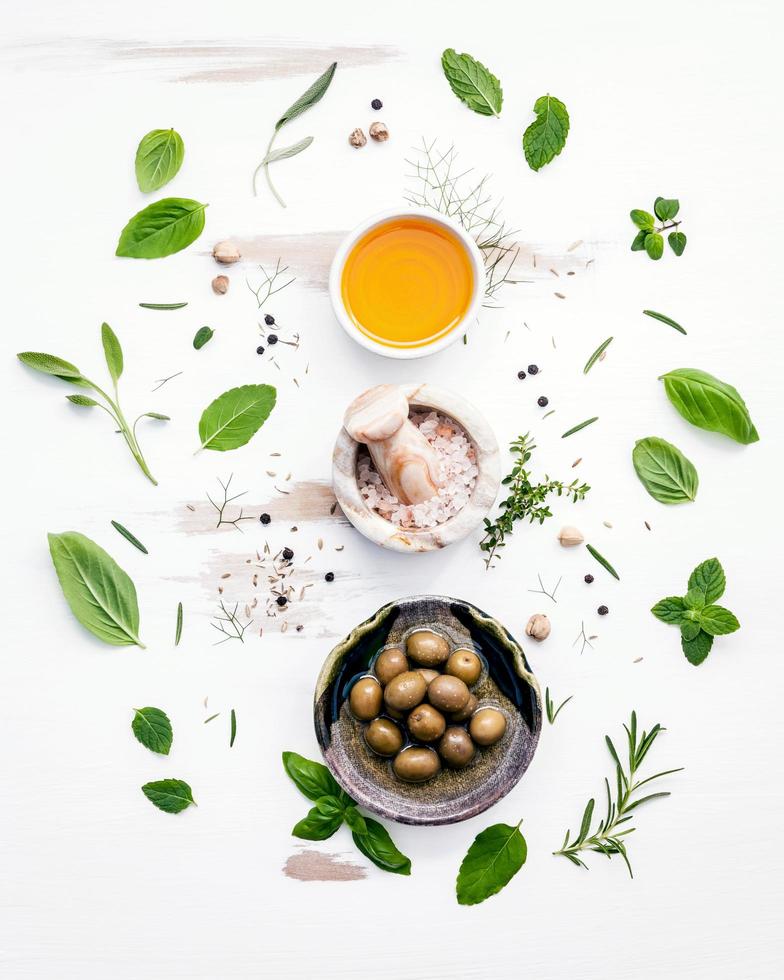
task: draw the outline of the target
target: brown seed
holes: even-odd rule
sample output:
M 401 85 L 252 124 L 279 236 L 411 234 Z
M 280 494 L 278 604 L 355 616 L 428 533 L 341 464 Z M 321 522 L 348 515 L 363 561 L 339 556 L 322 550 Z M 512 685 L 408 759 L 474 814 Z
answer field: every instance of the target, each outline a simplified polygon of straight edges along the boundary
M 429 742 L 439 738 L 444 734 L 446 723 L 443 715 L 429 704 L 421 704 L 412 710 L 408 717 L 407 724 L 409 731 L 413 737 L 419 740 Z
M 438 751 L 441 757 L 450 768 L 463 768 L 471 762 L 475 754 L 475 747 L 470 735 L 461 727 L 450 727 L 445 732 L 438 745 Z
M 478 699 L 472 694 L 471 694 L 467 703 L 461 710 L 450 714 L 450 720 L 454 722 L 458 722 L 462 723 L 468 721 L 478 706 Z
M 460 678 L 469 686 L 475 684 L 481 675 L 482 667 L 482 662 L 475 652 L 467 649 L 461 649 L 455 651 L 448 659 L 445 670 L 447 674 Z
M 418 630 L 409 635 L 406 644 L 406 650 L 409 656 L 418 663 L 426 667 L 434 667 L 443 663 L 447 660 L 450 650 L 447 640 L 443 637 L 429 630 Z
M 427 688 L 428 699 L 433 706 L 448 713 L 459 711 L 467 704 L 471 695 L 469 690 L 464 681 L 457 677 L 445 674 L 433 680 Z
M 401 648 L 397 647 L 391 647 L 382 651 L 375 662 L 374 671 L 382 685 L 386 685 L 395 677 L 409 670 L 409 664 Z
M 376 121 L 371 124 L 369 128 L 369 133 L 371 138 L 379 142 L 383 142 L 389 139 L 389 131 L 386 125 L 380 121 Z
M 402 711 L 406 711 L 412 709 L 422 701 L 428 688 L 424 678 L 418 673 L 414 671 L 408 671 L 395 676 L 384 689 L 384 701 L 390 707 Z
M 506 730 L 507 724 L 504 714 L 496 708 L 486 707 L 479 710 L 472 716 L 469 728 L 470 735 L 479 746 L 489 746 L 494 744 L 502 738 Z
M 349 144 L 355 147 L 359 148 L 367 144 L 367 139 L 362 129 L 358 127 L 351 132 L 349 139 Z
M 349 699 L 349 708 L 356 719 L 363 721 L 370 721 L 380 713 L 382 705 L 382 688 L 376 679 L 366 676 L 358 679 L 351 688 Z
M 393 768 L 397 776 L 404 781 L 417 783 L 426 781 L 434 776 L 439 772 L 441 767 L 439 757 L 433 749 L 427 747 L 411 746 L 402 750 L 394 759 Z
M 218 295 L 223 295 L 227 293 L 230 281 L 228 277 L 224 275 L 219 275 L 213 279 L 211 284 L 214 293 Z
M 240 260 L 241 256 L 239 249 L 235 244 L 229 241 L 221 241 L 216 244 L 213 249 L 213 255 L 216 261 L 222 264 L 232 264 Z
M 370 748 L 379 755 L 387 757 L 393 756 L 399 752 L 403 744 L 403 736 L 401 730 L 394 722 L 384 718 L 377 718 L 372 721 L 365 731 L 365 739 Z

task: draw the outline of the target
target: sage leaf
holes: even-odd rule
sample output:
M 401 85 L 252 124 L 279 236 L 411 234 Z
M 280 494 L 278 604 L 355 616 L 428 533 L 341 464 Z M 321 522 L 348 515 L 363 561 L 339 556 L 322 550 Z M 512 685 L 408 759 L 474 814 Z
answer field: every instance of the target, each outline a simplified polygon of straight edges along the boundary
M 443 72 L 454 94 L 471 109 L 479 114 L 499 116 L 502 107 L 503 94 L 500 82 L 482 63 L 465 53 L 459 54 L 452 48 L 444 49 L 441 61 Z
M 398 850 L 385 827 L 371 818 L 363 818 L 367 829 L 363 835 L 352 831 L 353 840 L 360 851 L 382 870 L 408 876 L 411 872 L 411 860 Z
M 146 259 L 153 259 L 167 256 L 182 250 L 198 238 L 204 227 L 206 205 L 190 199 L 171 197 L 152 203 L 132 217 L 121 232 L 116 251 L 116 256 Z
M 679 199 L 666 199 L 662 197 L 657 197 L 654 204 L 654 211 L 657 217 L 662 221 L 672 220 L 677 214 L 679 210 Z
M 666 504 L 675 504 L 695 500 L 699 482 L 696 469 L 677 447 L 663 439 L 656 437 L 647 437 L 636 442 L 632 455 L 634 468 L 641 482 L 650 495 L 659 502 Z
M 136 590 L 132 581 L 107 552 L 89 538 L 77 532 L 70 531 L 59 534 L 49 534 L 48 538 L 51 556 L 63 593 L 74 615 L 83 626 L 104 642 L 115 646 L 134 645 L 144 647 L 139 638 L 139 615 Z
M 176 779 L 164 779 L 147 783 L 141 787 L 144 794 L 154 805 L 164 812 L 176 814 L 190 806 L 195 804 L 190 786 L 186 782 Z
M 655 604 L 651 609 L 652 614 L 663 622 L 670 624 L 679 625 L 684 621 L 685 603 L 683 598 L 674 596 L 664 598 Z
M 265 422 L 276 403 L 276 388 L 262 383 L 261 385 L 246 385 L 229 390 L 218 397 L 203 411 L 199 424 L 200 447 L 218 451 L 229 451 L 245 445 Z
M 456 884 L 457 902 L 462 905 L 473 905 L 484 901 L 504 888 L 525 863 L 527 855 L 527 845 L 518 825 L 514 827 L 498 823 L 479 833 L 470 847 L 460 867 Z
M 712 636 L 725 635 L 736 631 L 740 628 L 740 624 L 734 614 L 725 608 L 717 605 L 709 605 L 702 609 L 699 616 L 699 624 L 704 631 Z
M 701 629 L 700 622 L 692 619 L 688 619 L 683 621 L 680 625 L 682 640 L 689 641 L 694 639 L 699 634 Z
M 641 251 L 645 249 L 645 240 L 648 232 L 640 230 L 636 235 L 632 242 L 631 247 L 631 251 Z
M 661 376 L 668 399 L 687 422 L 705 430 L 718 432 L 742 444 L 752 444 L 760 439 L 743 399 L 734 387 L 699 369 L 683 368 L 674 370 Z
M 42 373 L 48 374 L 67 381 L 77 382 L 83 380 L 80 370 L 73 364 L 53 355 L 37 352 L 22 352 L 17 354 L 18 359 L 27 366 Z
M 643 232 L 649 232 L 653 230 L 655 223 L 654 216 L 647 212 L 640 209 L 634 209 L 630 211 L 630 217 L 633 223 Z M 644 237 L 643 242 L 644 245 Z
M 314 138 L 309 136 L 288 147 L 270 151 L 261 162 L 262 166 L 295 156 L 309 147 L 312 143 Z
M 569 116 L 564 104 L 548 94 L 538 99 L 533 106 L 537 118 L 526 130 L 523 136 L 523 147 L 526 160 L 532 170 L 537 171 L 550 162 L 563 150 L 569 130 Z
M 285 770 L 294 783 L 307 798 L 315 802 L 326 796 L 332 796 L 342 798 L 342 791 L 327 767 L 319 763 L 309 760 L 294 752 L 288 751 L 282 753 L 282 759 Z
M 329 815 L 322 813 L 317 807 L 313 807 L 304 818 L 297 823 L 292 830 L 292 836 L 302 839 L 319 841 L 328 839 L 339 829 L 343 822 L 342 812 Z
M 334 61 L 328 68 L 283 114 L 275 124 L 275 132 L 286 124 L 320 101 L 328 89 L 333 77 L 338 63 Z
M 99 406 L 100 403 L 94 399 L 84 395 L 76 394 L 71 394 L 64 397 L 73 404 L 84 407 L 92 407 Z
M 121 346 L 118 338 L 110 326 L 104 322 L 101 329 L 102 344 L 108 369 L 113 382 L 116 385 L 123 371 L 123 355 Z
M 687 242 L 687 237 L 684 233 L 677 231 L 672 231 L 668 237 L 668 243 L 676 256 L 681 256 L 685 249 Z
M 196 333 L 193 339 L 193 345 L 194 349 L 199 350 L 214 336 L 214 330 L 208 326 L 202 326 Z
M 717 558 L 712 558 L 703 562 L 695 568 L 690 577 L 688 583 L 689 590 L 699 588 L 705 593 L 706 603 L 712 604 L 723 595 L 726 585 L 726 578 L 723 568 Z
M 684 654 L 689 662 L 694 665 L 698 665 L 706 659 L 713 645 L 713 636 L 701 630 L 696 636 L 689 640 L 682 637 L 681 642 Z
M 137 183 L 141 191 L 147 193 L 160 189 L 174 177 L 181 167 L 184 157 L 184 144 L 180 135 L 173 129 L 159 129 L 150 131 L 143 137 L 138 146 L 135 159 L 135 168 Z
M 654 260 L 658 260 L 662 258 L 664 247 L 664 242 L 662 236 L 657 233 L 651 233 L 646 235 L 645 242 L 645 249 L 650 258 Z
M 132 723 L 132 731 L 138 741 L 153 752 L 168 756 L 173 740 L 173 733 L 171 723 L 164 711 L 155 707 L 145 707 L 140 709 L 134 709 L 135 713 Z

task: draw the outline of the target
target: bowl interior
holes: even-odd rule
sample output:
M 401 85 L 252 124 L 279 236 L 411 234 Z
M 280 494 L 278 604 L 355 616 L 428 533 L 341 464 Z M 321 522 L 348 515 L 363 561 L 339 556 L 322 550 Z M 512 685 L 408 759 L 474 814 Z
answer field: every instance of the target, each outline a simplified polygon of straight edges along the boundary
M 541 693 L 520 646 L 502 625 L 468 602 L 444 597 L 427 596 L 402 599 L 382 607 L 373 617 L 358 626 L 327 657 L 317 683 L 314 710 L 316 734 L 327 764 L 342 787 L 361 806 L 384 817 L 405 823 L 437 825 L 461 821 L 482 812 L 508 793 L 526 771 L 537 745 L 542 723 Z M 346 700 L 355 677 L 369 671 L 377 654 L 387 645 L 400 643 L 413 628 L 430 627 L 447 637 L 452 645 L 473 648 L 485 664 L 481 678 L 473 690 L 481 705 L 488 702 L 500 708 L 507 717 L 507 732 L 498 744 L 481 750 L 469 766 L 461 770 L 445 769 L 424 785 L 403 783 L 393 773 L 390 762 L 371 753 L 364 742 L 363 727 L 349 712 Z

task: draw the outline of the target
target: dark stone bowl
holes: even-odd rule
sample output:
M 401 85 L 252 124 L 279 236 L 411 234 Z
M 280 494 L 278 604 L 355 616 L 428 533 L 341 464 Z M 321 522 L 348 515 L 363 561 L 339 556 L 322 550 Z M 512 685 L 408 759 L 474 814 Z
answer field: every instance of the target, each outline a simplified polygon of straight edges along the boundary
M 523 776 L 534 754 L 542 727 L 542 701 L 539 686 L 516 639 L 498 622 L 468 602 L 440 596 L 420 596 L 401 599 L 384 606 L 357 627 L 327 656 L 315 686 L 314 715 L 316 734 L 327 765 L 342 788 L 362 807 L 381 816 L 407 824 L 434 825 L 455 823 L 481 813 L 507 794 Z M 384 646 L 401 642 L 414 627 L 433 627 L 446 636 L 454 646 L 474 648 L 486 665 L 473 692 L 481 703 L 491 702 L 507 714 L 507 732 L 496 745 L 481 749 L 473 763 L 461 770 L 443 769 L 434 779 L 420 785 L 401 782 L 392 772 L 390 761 L 374 755 L 365 744 L 362 725 L 349 714 L 346 698 L 354 678 L 369 671 L 373 659 Z

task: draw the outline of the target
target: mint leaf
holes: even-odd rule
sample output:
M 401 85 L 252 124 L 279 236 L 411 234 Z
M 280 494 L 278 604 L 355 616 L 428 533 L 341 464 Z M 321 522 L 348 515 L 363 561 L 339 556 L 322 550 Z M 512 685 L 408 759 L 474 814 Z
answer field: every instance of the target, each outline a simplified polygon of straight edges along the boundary
M 630 213 L 630 217 L 633 223 L 642 231 L 649 232 L 653 230 L 655 223 L 654 216 L 644 210 L 634 209 Z
M 661 600 L 652 607 L 651 611 L 653 615 L 663 622 L 670 624 L 680 625 L 684 620 L 685 603 L 683 598 L 679 597 L 668 597 Z
M 662 236 L 657 233 L 647 234 L 645 241 L 645 249 L 651 259 L 658 260 L 662 257 L 664 248 L 664 242 Z
M 456 884 L 457 902 L 462 905 L 478 904 L 503 889 L 524 864 L 527 856 L 527 845 L 518 825 L 514 827 L 503 824 L 496 824 L 479 833 L 470 847 L 460 867 Z
M 343 813 L 324 814 L 317 806 L 311 809 L 305 818 L 299 821 L 292 830 L 292 835 L 301 839 L 319 841 L 328 839 L 339 829 L 343 822 Z
M 688 583 L 689 589 L 700 588 L 705 594 L 707 604 L 713 603 L 722 596 L 725 590 L 726 582 L 725 573 L 718 559 L 712 558 L 703 562 L 695 568 L 690 577 Z
M 687 640 L 682 637 L 682 647 L 684 654 L 689 662 L 694 665 L 698 665 L 704 661 L 710 652 L 713 642 L 713 637 L 704 631 L 701 630 L 694 638 Z
M 716 605 L 705 606 L 700 615 L 700 623 L 703 630 L 713 636 L 729 634 L 739 629 L 740 624 L 736 617 L 726 608 Z
M 654 206 L 654 210 L 657 217 L 662 221 L 667 221 L 673 219 L 677 214 L 679 210 L 679 201 L 676 199 L 666 199 L 661 197 L 657 197 Z
M 167 715 L 160 709 L 153 707 L 145 707 L 140 709 L 134 709 L 135 715 L 132 721 L 132 731 L 138 741 L 152 751 L 161 754 L 168 755 L 173 739 L 173 733 L 171 723 Z
M 454 49 L 450 48 L 443 51 L 441 63 L 446 78 L 454 94 L 471 109 L 479 114 L 499 116 L 502 107 L 503 95 L 500 81 L 482 63 L 465 53 L 458 54 Z
M 141 787 L 144 794 L 155 806 L 167 813 L 178 813 L 190 806 L 195 804 L 190 786 L 185 781 L 174 779 L 164 779 L 145 784 Z
M 689 610 L 700 611 L 706 606 L 706 596 L 704 591 L 698 587 L 690 588 L 687 594 L 684 598 L 684 603 Z
M 352 833 L 354 842 L 360 851 L 381 869 L 393 873 L 404 875 L 411 875 L 411 860 L 398 850 L 384 826 L 371 818 L 364 818 L 366 830 L 365 834 Z
M 701 627 L 700 622 L 694 619 L 686 619 L 680 624 L 682 639 L 685 640 L 692 640 L 699 634 Z
M 287 773 L 304 795 L 312 801 L 317 802 L 323 797 L 333 797 L 342 798 L 343 792 L 326 766 L 307 759 L 293 752 L 283 752 L 282 757 L 284 767 Z
M 550 162 L 561 152 L 565 144 L 570 125 L 568 113 L 564 104 L 548 94 L 538 99 L 533 106 L 537 118 L 526 130 L 523 136 L 523 146 L 525 157 L 531 169 L 537 171 Z
M 674 253 L 678 256 L 682 255 L 685 249 L 687 241 L 685 233 L 672 231 L 668 237 L 668 241 Z
M 640 251 L 645 249 L 645 240 L 647 236 L 647 231 L 639 231 L 633 240 L 631 246 L 631 251 Z

